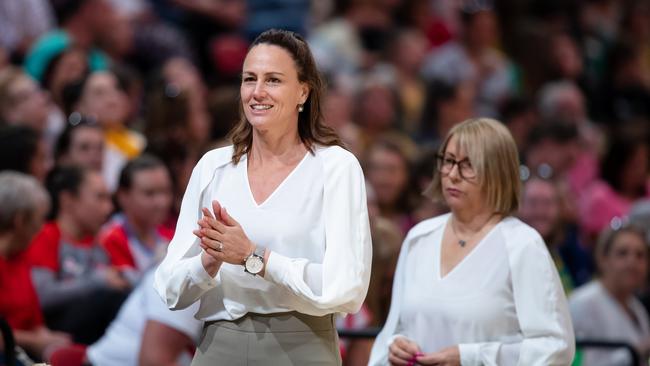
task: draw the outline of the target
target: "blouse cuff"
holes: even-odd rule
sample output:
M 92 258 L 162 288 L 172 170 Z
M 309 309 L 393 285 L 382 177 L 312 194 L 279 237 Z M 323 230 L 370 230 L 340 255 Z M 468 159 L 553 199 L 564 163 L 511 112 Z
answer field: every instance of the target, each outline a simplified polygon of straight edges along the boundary
M 274 251 L 271 251 L 268 258 L 266 265 L 265 271 L 264 278 L 274 283 L 279 284 L 283 284 L 286 270 L 288 268 L 292 265 L 291 259 L 278 253 Z
M 205 269 L 202 263 L 201 257 L 202 253 L 189 259 L 189 274 L 192 281 L 195 284 L 200 288 L 204 290 L 208 290 L 217 286 L 216 276 L 213 278 Z
M 460 362 L 461 366 L 469 366 L 480 365 L 480 344 L 475 343 L 473 344 L 460 344 L 458 345 L 460 356 Z

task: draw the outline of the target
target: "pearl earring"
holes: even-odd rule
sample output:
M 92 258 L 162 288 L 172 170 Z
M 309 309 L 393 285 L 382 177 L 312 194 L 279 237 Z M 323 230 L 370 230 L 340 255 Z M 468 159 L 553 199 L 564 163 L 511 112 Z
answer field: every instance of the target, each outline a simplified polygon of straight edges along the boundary
M 304 111 L 304 107 L 303 104 L 299 104 L 298 107 L 298 112 L 302 112 Z

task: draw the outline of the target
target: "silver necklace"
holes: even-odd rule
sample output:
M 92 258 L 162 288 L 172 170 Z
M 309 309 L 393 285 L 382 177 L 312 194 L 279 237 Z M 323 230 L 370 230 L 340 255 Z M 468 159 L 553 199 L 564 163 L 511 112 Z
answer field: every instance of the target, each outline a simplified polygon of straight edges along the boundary
M 467 241 L 459 238 L 459 237 L 455 229 L 453 222 L 451 224 L 452 231 L 457 239 L 458 239 L 458 244 L 462 247 L 464 248 L 467 243 Z
M 482 228 L 470 236 L 467 240 L 461 239 L 457 233 L 454 225 L 455 219 L 451 219 L 453 220 L 450 224 L 453 232 L 456 238 L 457 239 L 458 239 L 457 243 L 463 248 L 464 248 L 468 241 L 475 237 L 475 236 L 481 232 L 482 232 L 486 225 L 491 219 L 494 215 L 493 213 L 488 219 L 481 227 Z

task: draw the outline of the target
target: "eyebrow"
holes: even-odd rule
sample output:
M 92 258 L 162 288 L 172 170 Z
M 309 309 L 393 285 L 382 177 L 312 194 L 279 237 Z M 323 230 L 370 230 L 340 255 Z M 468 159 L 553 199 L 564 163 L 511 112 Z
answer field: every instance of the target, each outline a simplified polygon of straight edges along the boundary
M 450 152 L 445 152 L 444 156 L 448 155 L 452 158 L 455 159 L 457 158 L 456 155 Z M 457 160 L 460 162 L 465 161 L 465 160 L 470 161 L 469 156 L 466 156 L 461 159 Z
M 280 72 L 269 72 L 262 74 L 266 76 L 273 75 L 284 76 L 284 73 Z M 256 76 L 257 74 L 253 72 L 249 71 L 246 71 L 242 72 L 242 75 L 249 75 Z

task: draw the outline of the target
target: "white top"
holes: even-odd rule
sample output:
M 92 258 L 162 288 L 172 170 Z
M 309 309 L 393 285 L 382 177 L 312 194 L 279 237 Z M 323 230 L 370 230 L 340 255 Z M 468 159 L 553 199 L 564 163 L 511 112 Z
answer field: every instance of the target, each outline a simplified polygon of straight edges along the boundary
M 208 152 L 199 162 L 193 172 L 184 197 L 176 231 L 164 260 L 156 272 L 155 287 L 170 308 L 183 308 L 200 299 L 200 309 L 196 317 L 206 320 L 235 320 L 249 312 L 268 313 L 294 311 L 317 316 L 338 312 L 358 312 L 368 289 L 371 260 L 371 244 L 363 173 L 357 160 L 351 153 L 339 147 L 317 147 L 314 155 L 308 153 L 265 202 L 257 206 L 251 193 L 247 176 L 247 161 L 244 156 L 236 166 L 231 162 L 232 146 Z M 263 278 L 245 273 L 241 265 L 224 264 L 214 278 L 207 273 L 201 263 L 199 241 L 192 232 L 201 216 L 200 207 L 211 207 L 210 201 L 217 199 L 241 225 L 249 238 L 255 243 L 271 250 Z
M 640 301 L 633 297 L 628 300 L 627 305 L 639 323 L 634 322 L 617 301 L 605 290 L 600 281 L 595 280 L 577 289 L 572 293 L 569 303 L 577 338 L 582 339 L 624 342 L 636 347 L 643 343 L 647 343 L 650 339 L 650 326 L 647 313 Z M 585 348 L 583 352 L 583 364 L 593 366 L 630 365 L 630 352 L 624 349 L 610 351 L 598 350 L 591 348 Z
M 193 317 L 198 308 L 198 304 L 180 311 L 172 311 L 168 309 L 153 288 L 153 271 L 149 271 L 138 286 L 129 296 L 127 300 L 122 306 L 116 318 L 111 324 L 102 338 L 87 349 L 87 355 L 92 364 L 98 366 L 138 366 L 140 347 L 145 325 L 148 320 L 154 320 L 181 332 L 188 336 L 196 343 L 200 335 L 202 323 Z M 191 355 L 187 352 L 180 355 L 177 361 L 179 365 L 189 365 L 191 361 Z
M 574 337 L 566 299 L 554 264 L 542 239 L 535 230 L 515 218 L 506 218 L 496 225 L 466 257 L 443 278 L 440 274 L 440 255 L 443 232 L 451 214 L 446 214 L 423 222 L 411 229 L 402 247 L 394 280 L 391 309 L 387 320 L 372 349 L 370 365 L 388 365 L 388 347 L 396 336 L 401 335 L 415 341 L 424 353 L 435 352 L 458 344 L 462 366 L 475 365 L 569 365 L 574 355 Z

